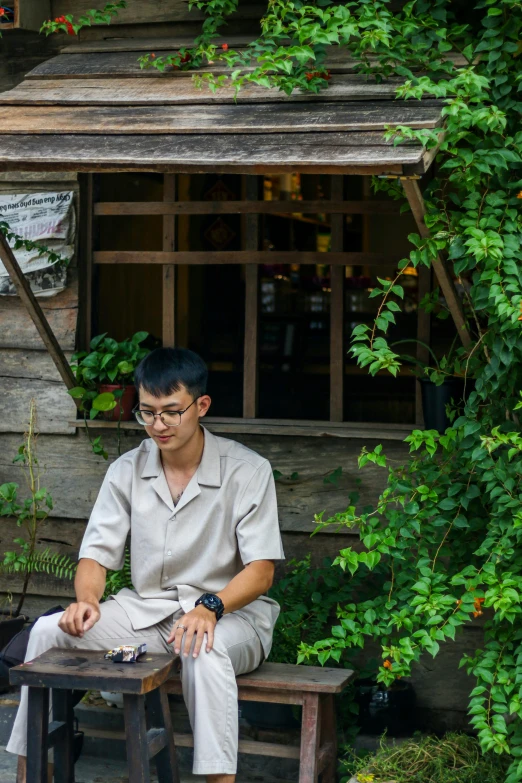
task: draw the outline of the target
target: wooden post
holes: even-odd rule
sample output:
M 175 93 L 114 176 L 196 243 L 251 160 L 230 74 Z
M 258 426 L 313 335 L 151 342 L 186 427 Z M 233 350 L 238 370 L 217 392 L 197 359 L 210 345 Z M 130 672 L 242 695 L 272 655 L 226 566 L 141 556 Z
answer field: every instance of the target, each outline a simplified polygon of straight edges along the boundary
M 437 254 L 437 258 L 432 263 L 440 286 L 455 324 L 462 343 L 467 348 L 471 347 L 472 339 L 465 320 L 461 303 L 457 293 L 452 279 L 441 256 Z M 426 211 L 421 191 L 416 180 L 403 179 L 402 184 L 418 228 L 420 235 L 424 238 L 430 237 L 430 232 L 424 221 Z
M 317 783 L 318 772 L 317 771 L 321 728 L 319 694 L 306 692 L 303 697 L 302 716 L 301 741 L 299 783 Z
M 259 319 L 259 267 L 255 264 L 245 264 L 245 326 L 244 349 L 243 402 L 243 418 L 256 418 L 258 403 L 258 341 Z M 258 230 L 259 218 L 257 214 L 248 214 L 243 217 L 243 250 L 258 251 Z M 250 200 L 258 200 L 258 176 L 243 176 L 243 198 Z
M 344 384 L 344 367 L 345 363 L 344 348 L 344 289 L 345 267 L 330 265 L 330 283 L 331 287 L 330 306 L 330 421 L 343 422 Z M 343 252 L 344 214 L 331 214 L 331 252 Z M 333 175 L 331 179 L 331 190 L 330 199 L 337 201 L 342 201 L 344 180 L 342 175 Z
M 48 738 L 49 716 L 49 689 L 42 687 L 28 687 L 28 694 L 27 752 L 27 766 L 26 777 L 27 783 L 48 783 Z
M 0 231 L 0 257 L 5 267 L 16 287 L 18 295 L 28 311 L 61 377 L 68 389 L 75 387 L 77 383 L 67 360 L 41 308 L 30 287 L 29 283 L 25 277 L 4 234 Z
M 79 185 L 80 189 L 79 206 L 79 287 L 80 294 L 79 301 L 79 347 L 83 350 L 89 350 L 89 345 L 92 334 L 92 306 L 93 242 L 94 195 L 92 174 L 79 174 Z
M 163 264 L 162 301 L 163 305 L 162 326 L 162 339 L 164 347 L 175 347 L 175 316 L 176 312 L 175 303 L 175 264 Z M 175 252 L 175 214 L 168 215 L 163 216 L 163 251 Z M 170 202 L 175 201 L 175 174 L 164 174 L 164 187 L 163 200 Z

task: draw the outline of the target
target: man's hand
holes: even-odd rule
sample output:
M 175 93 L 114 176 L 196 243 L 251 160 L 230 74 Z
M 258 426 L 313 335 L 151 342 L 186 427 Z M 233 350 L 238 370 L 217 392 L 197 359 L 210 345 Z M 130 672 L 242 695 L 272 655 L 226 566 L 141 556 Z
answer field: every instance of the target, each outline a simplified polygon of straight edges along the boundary
M 214 630 L 217 621 L 215 613 L 211 611 L 202 605 L 199 605 L 189 612 L 181 616 L 176 622 L 167 640 L 169 644 L 174 642 L 174 650 L 176 654 L 180 654 L 184 635 L 183 652 L 183 656 L 188 657 L 194 636 L 196 636 L 193 654 L 194 659 L 198 656 L 203 643 L 205 634 L 207 635 L 206 652 L 210 652 L 212 648 L 214 639 Z
M 60 629 L 71 636 L 82 638 L 85 633 L 100 619 L 100 611 L 98 603 L 82 601 L 84 602 L 73 603 L 66 609 L 58 624 Z

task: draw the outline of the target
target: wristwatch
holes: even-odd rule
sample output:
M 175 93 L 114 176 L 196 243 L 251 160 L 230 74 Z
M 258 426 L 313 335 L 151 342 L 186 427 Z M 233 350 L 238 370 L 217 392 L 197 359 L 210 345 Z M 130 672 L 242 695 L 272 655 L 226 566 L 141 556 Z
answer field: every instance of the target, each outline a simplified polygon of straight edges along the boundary
M 209 593 L 205 593 L 195 602 L 195 606 L 201 604 L 211 611 L 215 613 L 217 622 L 219 621 L 223 615 L 224 611 L 224 605 L 220 598 L 217 595 Z

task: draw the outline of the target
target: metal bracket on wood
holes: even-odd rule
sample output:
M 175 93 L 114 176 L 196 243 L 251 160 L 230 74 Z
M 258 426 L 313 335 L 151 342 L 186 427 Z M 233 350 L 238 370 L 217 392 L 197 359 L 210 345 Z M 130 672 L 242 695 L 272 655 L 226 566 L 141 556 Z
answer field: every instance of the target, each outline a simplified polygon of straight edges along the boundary
M 452 278 L 448 271 L 443 258 L 438 254 L 433 263 L 433 267 L 443 294 L 463 345 L 468 348 L 472 345 L 472 339 L 464 315 L 461 302 L 459 298 Z M 403 179 L 402 184 L 409 203 L 421 237 L 426 238 L 430 237 L 430 230 L 426 225 L 424 219 L 426 212 L 424 201 L 418 183 L 408 179 Z
M 29 283 L 24 275 L 4 234 L 0 231 L 0 257 L 6 269 L 14 283 L 21 300 L 25 306 L 59 373 L 67 388 L 71 389 L 77 385 L 73 372 L 43 312 L 30 287 Z

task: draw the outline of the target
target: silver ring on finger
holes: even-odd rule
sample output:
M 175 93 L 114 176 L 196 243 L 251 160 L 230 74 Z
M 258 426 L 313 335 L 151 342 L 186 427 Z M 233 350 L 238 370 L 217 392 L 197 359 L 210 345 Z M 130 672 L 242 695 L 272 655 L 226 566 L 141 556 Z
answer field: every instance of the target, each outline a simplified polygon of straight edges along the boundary
M 178 624 L 175 630 L 179 629 L 183 629 L 185 632 L 187 629 L 184 625 L 180 624 Z

